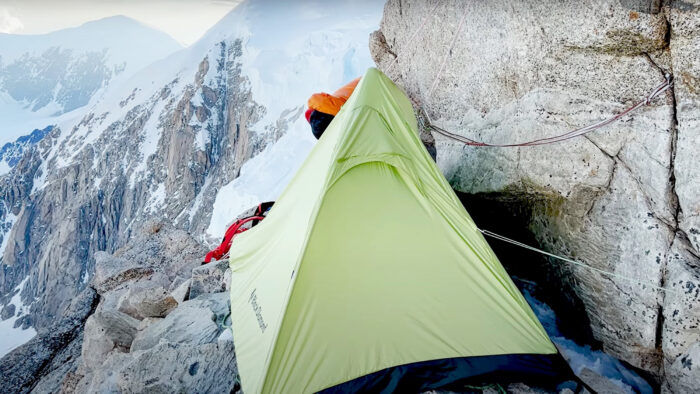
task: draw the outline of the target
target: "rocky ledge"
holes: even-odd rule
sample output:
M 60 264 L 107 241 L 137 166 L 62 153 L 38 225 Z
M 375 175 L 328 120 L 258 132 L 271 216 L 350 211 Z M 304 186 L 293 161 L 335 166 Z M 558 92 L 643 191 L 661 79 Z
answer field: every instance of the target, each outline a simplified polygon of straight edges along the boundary
M 108 392 L 188 392 L 231 393 L 237 391 L 237 372 L 229 316 L 230 305 L 228 289 L 230 276 L 227 260 L 202 266 L 200 262 L 207 249 L 184 231 L 164 227 L 159 223 L 149 223 L 133 240 L 113 254 L 98 253 L 96 257 L 96 272 L 88 288 L 75 299 L 65 314 L 65 318 L 11 353 L 0 362 L 0 385 L 10 392 L 67 393 Z

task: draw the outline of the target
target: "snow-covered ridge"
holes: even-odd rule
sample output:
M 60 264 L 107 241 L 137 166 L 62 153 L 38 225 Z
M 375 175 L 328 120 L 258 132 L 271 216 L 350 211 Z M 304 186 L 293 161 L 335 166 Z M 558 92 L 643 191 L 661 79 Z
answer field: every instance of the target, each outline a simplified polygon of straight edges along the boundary
M 21 160 L 24 154 L 29 148 L 37 143 L 49 133 L 53 128 L 53 126 L 49 126 L 43 129 L 36 129 L 29 134 L 18 138 L 18 139 L 13 142 L 9 142 L 3 145 L 0 149 L 0 176 L 9 173 L 12 168 Z M 1 250 L 5 248 L 0 248 Z

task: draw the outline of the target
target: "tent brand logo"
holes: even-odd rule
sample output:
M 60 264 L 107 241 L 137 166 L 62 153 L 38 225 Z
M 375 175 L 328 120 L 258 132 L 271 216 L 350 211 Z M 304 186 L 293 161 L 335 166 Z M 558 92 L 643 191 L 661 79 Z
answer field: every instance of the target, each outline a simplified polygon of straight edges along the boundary
M 249 298 L 249 301 L 256 315 L 258 323 L 262 333 L 264 333 L 265 329 L 267 328 L 267 324 L 263 320 L 261 307 L 258 303 L 257 297 L 255 293 L 257 289 L 253 289 Z

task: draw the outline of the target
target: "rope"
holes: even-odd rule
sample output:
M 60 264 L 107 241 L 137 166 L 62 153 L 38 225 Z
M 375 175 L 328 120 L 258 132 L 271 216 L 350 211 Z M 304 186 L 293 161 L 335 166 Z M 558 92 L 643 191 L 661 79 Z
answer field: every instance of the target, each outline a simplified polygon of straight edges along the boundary
M 218 317 L 216 322 L 218 327 L 221 332 L 225 329 L 231 329 L 233 325 L 228 325 L 227 326 L 226 321 L 230 318 L 231 314 L 230 308 L 228 314 L 221 319 L 220 321 Z
M 586 268 L 606 276 L 640 284 L 644 286 L 649 286 L 654 289 L 669 293 L 678 293 L 677 291 L 658 286 L 649 282 L 643 282 L 636 279 L 617 274 L 597 268 L 591 266 L 575 260 L 565 257 L 556 255 L 506 237 L 487 230 L 477 229 L 483 234 L 498 240 L 512 244 L 516 246 L 536 252 L 556 259 L 573 264 L 580 267 Z
M 509 144 L 495 144 L 478 141 L 459 135 L 455 134 L 433 124 L 429 116 L 428 119 L 430 128 L 439 134 L 470 146 L 487 147 L 517 147 L 534 146 L 557 143 L 580 136 L 601 128 L 644 106 L 648 106 L 654 99 L 673 86 L 673 80 L 668 73 L 665 81 L 657 86 L 646 96 L 632 106 L 617 114 L 612 117 L 594 124 L 576 129 L 563 134 L 551 137 L 538 139 L 526 142 Z
M 409 38 L 405 43 L 401 50 L 396 52 L 396 56 L 392 61 L 386 68 L 385 74 L 388 74 L 393 67 L 397 62 L 400 55 L 404 53 L 404 49 L 408 48 L 414 41 L 414 40 L 426 24 L 427 20 L 434 15 L 437 8 L 440 4 L 439 0 L 435 5 L 430 11 L 423 19 L 419 26 Z

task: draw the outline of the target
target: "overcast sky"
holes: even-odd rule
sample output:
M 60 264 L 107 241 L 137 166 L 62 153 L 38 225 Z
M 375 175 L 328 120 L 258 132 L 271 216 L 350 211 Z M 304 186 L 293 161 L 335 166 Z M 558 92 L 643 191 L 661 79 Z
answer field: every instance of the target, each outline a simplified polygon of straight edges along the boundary
M 203 35 L 205 31 L 219 20 L 238 4 L 241 0 L 0 0 L 0 32 L 16 34 L 38 34 L 76 26 L 88 21 L 115 15 L 125 15 L 167 33 L 184 45 L 189 45 Z

